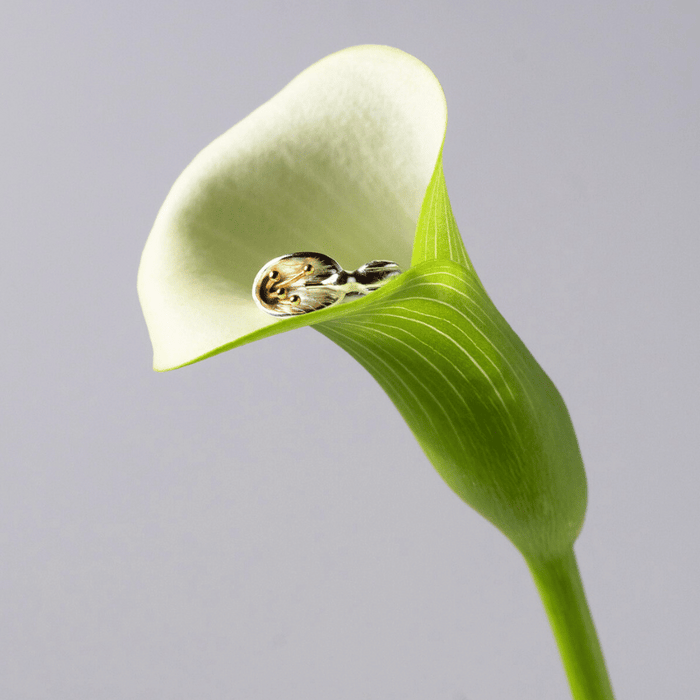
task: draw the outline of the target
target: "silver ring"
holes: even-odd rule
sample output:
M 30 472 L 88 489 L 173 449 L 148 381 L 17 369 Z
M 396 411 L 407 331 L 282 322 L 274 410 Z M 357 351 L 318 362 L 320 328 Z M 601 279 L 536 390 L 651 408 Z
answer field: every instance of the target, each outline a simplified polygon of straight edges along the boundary
M 394 262 L 383 260 L 374 260 L 363 265 L 353 272 L 344 271 L 335 260 L 324 254 L 312 252 L 299 252 L 281 256 L 270 261 L 257 273 L 253 285 L 253 297 L 258 306 L 267 313 L 277 316 L 290 316 L 312 312 L 341 302 L 349 297 L 365 295 L 377 289 L 401 273 L 400 267 Z

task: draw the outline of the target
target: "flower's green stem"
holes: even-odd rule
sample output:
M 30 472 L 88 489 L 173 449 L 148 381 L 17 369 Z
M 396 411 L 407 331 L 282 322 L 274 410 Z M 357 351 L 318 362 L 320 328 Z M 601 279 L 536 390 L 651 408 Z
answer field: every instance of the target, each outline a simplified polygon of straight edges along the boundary
M 601 649 L 586 599 L 573 548 L 562 556 L 545 560 L 526 559 L 543 602 L 561 654 L 574 699 L 579 700 L 615 700 Z

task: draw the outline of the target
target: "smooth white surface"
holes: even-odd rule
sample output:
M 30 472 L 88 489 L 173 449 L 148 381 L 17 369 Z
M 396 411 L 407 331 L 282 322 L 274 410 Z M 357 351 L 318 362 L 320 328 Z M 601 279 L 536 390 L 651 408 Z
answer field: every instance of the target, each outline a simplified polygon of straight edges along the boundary
M 159 211 L 140 261 L 137 288 L 154 350 L 154 368 L 161 370 L 177 368 L 271 325 L 269 316 L 259 313 L 250 293 L 251 281 L 261 266 L 271 259 L 300 250 L 317 251 L 340 259 L 352 269 L 370 260 L 390 256 L 408 268 L 421 205 L 438 160 L 446 126 L 445 99 L 437 79 L 424 64 L 404 52 L 386 46 L 364 45 L 339 51 L 311 65 L 263 105 L 204 148 L 178 178 Z
M 568 697 L 564 676 L 539 600 L 519 555 L 497 531 L 459 502 L 434 473 L 389 402 L 359 366 L 311 329 L 281 335 L 162 376 L 151 373 L 151 351 L 134 288 L 139 256 L 158 209 L 175 178 L 202 147 L 269 98 L 309 64 L 342 47 L 368 42 L 394 45 L 424 60 L 444 85 L 450 114 L 444 164 L 452 203 L 472 260 L 496 304 L 560 388 L 574 418 L 589 476 L 591 506 L 576 550 L 618 698 L 695 698 L 698 685 L 698 353 L 698 11 L 688 3 L 526 3 L 304 2 L 12 4 L 3 14 L 0 70 L 3 95 L 3 373 L 0 489 L 0 697 L 16 700 L 250 699 L 555 700 Z

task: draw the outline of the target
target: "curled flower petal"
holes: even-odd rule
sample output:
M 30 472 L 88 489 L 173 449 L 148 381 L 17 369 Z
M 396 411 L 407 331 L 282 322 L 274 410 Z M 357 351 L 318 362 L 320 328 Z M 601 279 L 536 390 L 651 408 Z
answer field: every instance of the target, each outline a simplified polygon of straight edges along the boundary
M 202 151 L 177 180 L 159 213 L 145 249 L 139 273 L 139 293 L 153 343 L 155 369 L 172 369 L 264 336 L 310 324 L 348 351 L 374 376 L 399 409 L 430 460 L 453 490 L 504 532 L 528 558 L 536 561 L 568 551 L 582 526 L 586 503 L 586 482 L 577 442 L 565 405 L 555 387 L 493 305 L 470 263 L 452 213 L 442 171 L 442 148 L 446 125 L 445 99 L 436 78 L 419 60 L 388 47 L 364 46 L 342 51 L 322 60 L 294 79 L 284 90 Z M 394 260 L 406 271 L 360 299 L 291 317 L 273 317 L 258 309 L 250 288 L 259 270 L 271 260 L 297 251 L 317 251 L 351 271 L 372 260 Z
M 438 164 L 446 125 L 446 104 L 439 82 L 424 64 L 399 50 L 380 46 L 360 46 L 336 53 L 316 63 L 293 80 L 282 91 L 199 153 L 174 184 L 158 215 L 144 251 L 139 272 L 138 289 L 154 350 L 154 367 L 159 370 L 173 369 L 259 337 L 318 321 L 314 315 L 295 319 L 275 319 L 259 312 L 251 297 L 251 284 L 258 270 L 270 259 L 299 250 L 319 251 L 337 260 L 347 269 L 354 269 L 372 259 L 393 259 L 404 269 L 409 268 L 415 232 L 424 196 Z

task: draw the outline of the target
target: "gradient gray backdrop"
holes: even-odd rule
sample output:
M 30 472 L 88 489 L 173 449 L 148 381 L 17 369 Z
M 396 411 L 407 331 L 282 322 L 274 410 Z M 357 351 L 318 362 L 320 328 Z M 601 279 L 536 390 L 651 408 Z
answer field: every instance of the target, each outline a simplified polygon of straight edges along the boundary
M 140 253 L 157 211 L 175 178 L 197 152 L 319 58 L 352 44 L 382 43 L 396 46 L 426 61 L 444 85 L 450 113 L 444 165 L 455 213 L 473 261 L 495 302 L 559 387 L 572 413 L 591 485 L 588 517 L 576 551 L 619 699 L 697 698 L 700 621 L 698 598 L 698 292 L 700 18 L 697 4 L 686 2 L 293 2 L 11 2 L 2 12 L 0 59 L 2 107 L 2 464 L 0 468 L 0 699 L 5 700 L 550 700 L 568 698 L 567 685 L 543 610 L 522 559 L 501 534 L 460 502 L 434 472 L 392 405 L 358 364 L 309 328 L 271 338 L 172 373 L 156 375 L 134 285 Z

